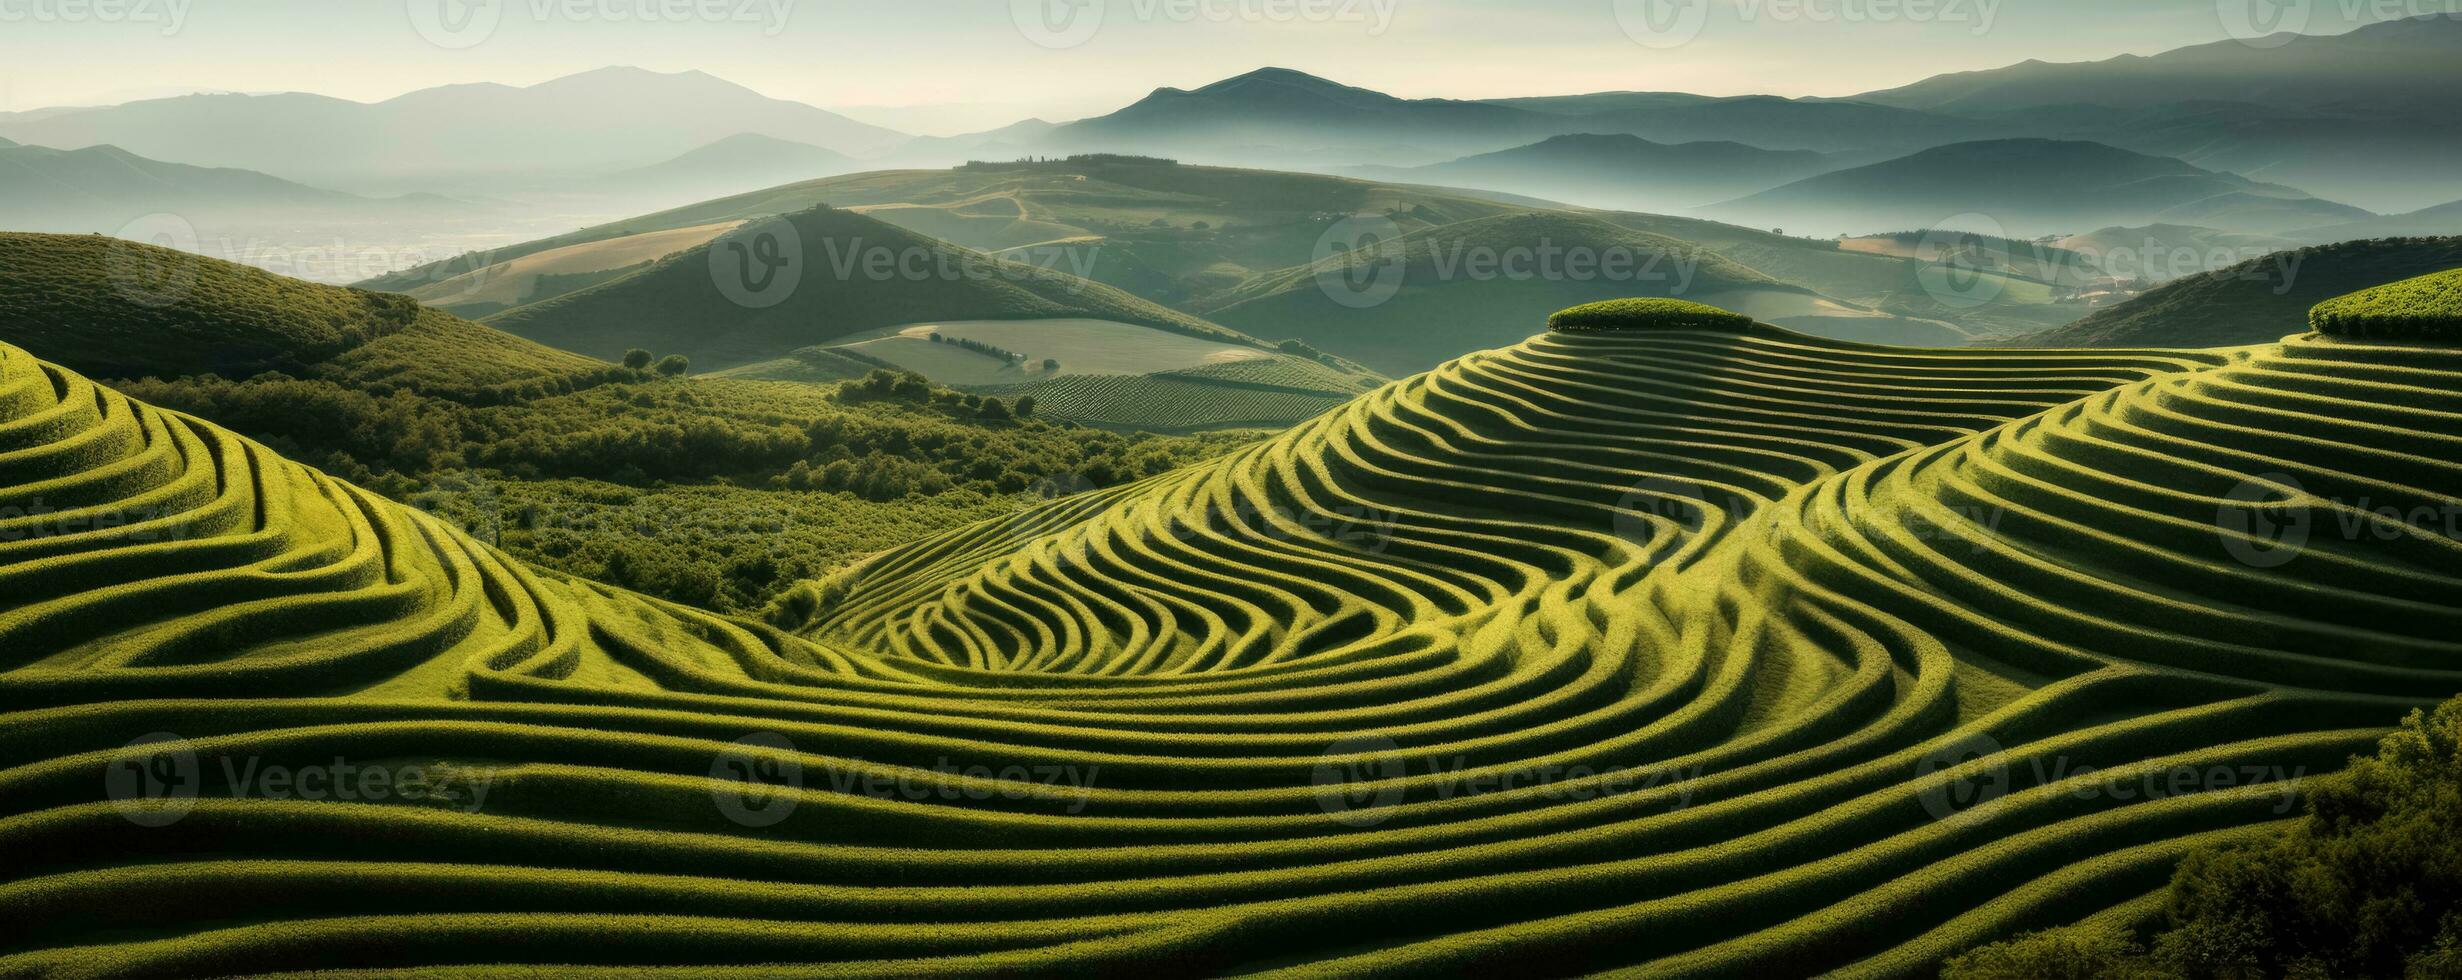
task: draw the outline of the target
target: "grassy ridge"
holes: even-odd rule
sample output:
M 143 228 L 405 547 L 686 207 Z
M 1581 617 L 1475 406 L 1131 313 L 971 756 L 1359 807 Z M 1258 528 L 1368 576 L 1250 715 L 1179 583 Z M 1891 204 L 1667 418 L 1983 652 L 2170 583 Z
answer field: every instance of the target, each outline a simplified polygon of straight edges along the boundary
M 408 297 L 312 284 L 231 263 L 107 237 L 0 233 L 0 336 L 43 357 L 76 364 L 101 377 L 166 377 L 210 373 L 242 378 L 273 370 L 358 384 L 383 382 L 445 397 L 470 398 L 516 383 L 588 374 L 610 366 L 603 362 L 520 340 L 423 307 Z

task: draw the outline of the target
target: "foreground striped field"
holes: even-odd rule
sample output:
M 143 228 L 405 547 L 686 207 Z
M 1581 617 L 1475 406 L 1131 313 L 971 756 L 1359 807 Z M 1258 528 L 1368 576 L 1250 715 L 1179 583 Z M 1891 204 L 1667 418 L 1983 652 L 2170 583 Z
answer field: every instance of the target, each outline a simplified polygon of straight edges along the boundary
M 49 508 L 12 524 L 78 531 L 0 537 L 0 931 L 0 975 L 189 975 L 347 968 L 418 973 L 668 967 L 677 975 L 1048 975 L 1257 972 L 1715 975 L 1918 974 L 1967 945 L 2128 905 L 2162 883 L 2187 848 L 2261 831 L 2294 812 L 2296 775 L 2336 768 L 2410 708 L 2462 691 L 2461 547 L 2414 515 L 2454 511 L 2462 464 L 2462 349 L 2309 338 L 2231 353 L 1930 351 L 1859 347 L 1761 328 L 1549 335 L 1393 385 L 1236 456 L 884 554 L 800 596 L 794 636 L 527 571 L 455 532 L 192 420 L 152 410 L 0 347 L 0 504 Z M 416 800 L 311 801 L 247 775 L 346 762 L 456 789 Z M 160 516 L 105 528 L 67 522 L 85 509 Z

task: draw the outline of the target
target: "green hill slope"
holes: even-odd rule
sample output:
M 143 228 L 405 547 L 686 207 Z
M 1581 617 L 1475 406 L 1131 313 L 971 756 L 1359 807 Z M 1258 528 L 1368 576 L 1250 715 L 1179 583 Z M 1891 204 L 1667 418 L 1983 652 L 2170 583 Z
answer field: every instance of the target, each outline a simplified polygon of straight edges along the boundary
M 2158 886 L 2184 852 L 2261 833 L 2293 811 L 2296 775 L 2335 769 L 2409 709 L 2462 690 L 2455 540 L 2383 514 L 2450 512 L 2462 473 L 2462 351 L 2318 338 L 2236 352 L 1908 350 L 1831 342 L 1760 325 L 1701 331 L 1645 320 L 1470 355 L 1225 458 L 915 543 L 818 582 L 774 610 L 796 637 L 526 570 L 476 543 L 182 416 L 152 410 L 0 347 L 0 505 L 42 498 L 55 510 L 0 512 L 0 849 L 0 974 L 226 975 L 327 970 L 1021 975 L 1305 969 L 1332 974 L 1917 974 L 1957 949 L 2126 904 Z M 289 772 L 413 773 L 416 798 L 310 799 Z M 96 527 L 87 507 L 150 518 Z
M 0 233 L 0 339 L 99 377 L 171 377 L 206 374 L 245 378 L 270 370 L 364 386 L 381 382 L 442 397 L 469 399 L 508 385 L 598 372 L 613 365 L 533 343 L 421 306 L 406 297 L 308 283 L 220 260 L 107 237 Z
M 1108 320 L 1263 348 L 1261 341 L 1056 270 L 1003 261 L 855 213 L 820 207 L 779 218 L 793 233 L 784 237 L 758 222 L 657 261 L 641 271 L 489 318 L 489 325 L 554 346 L 612 357 L 634 346 L 683 353 L 702 367 L 730 366 L 782 356 L 801 348 L 868 329 L 941 320 L 1024 320 L 1078 318 Z M 729 249 L 757 257 L 759 248 L 791 249 L 789 278 L 764 280 L 779 293 L 735 287 L 721 270 Z
M 812 180 L 724 197 L 524 244 L 446 260 L 359 284 L 368 288 L 411 291 L 495 264 L 514 263 L 538 252 L 830 206 L 858 211 L 897 226 L 973 249 L 1085 271 L 1093 279 L 1166 305 L 1237 284 L 1249 275 L 1301 262 L 1327 226 L 1342 215 L 1387 212 L 1409 229 L 1454 222 L 1518 209 L 1460 193 L 1309 174 L 1194 166 L 1149 159 L 1095 156 L 1064 161 L 976 164 L 944 170 L 887 170 Z
M 1883 334 L 1912 328 L 1935 342 L 1963 342 L 1964 337 L 1943 323 L 1916 324 L 1834 303 L 1800 286 L 1780 281 L 1701 245 L 1623 226 L 1610 216 L 1568 212 L 1517 212 L 1416 231 L 1314 262 L 1258 276 L 1236 289 L 1207 298 L 1193 307 L 1216 321 L 1242 329 L 1294 336 L 1322 349 L 1395 376 L 1424 369 L 1463 352 L 1512 343 L 1563 307 L 1629 295 L 1682 295 L 1776 319 L 1795 315 L 1867 323 Z
M 2355 241 L 2285 252 L 2165 284 L 2138 297 L 2094 313 L 2065 326 L 2009 339 L 2003 346 L 2078 347 L 2178 346 L 2183 347 L 2229 346 L 2269 342 L 2307 329 L 2309 309 L 2318 303 L 2346 293 L 2462 265 L 2462 237 Z

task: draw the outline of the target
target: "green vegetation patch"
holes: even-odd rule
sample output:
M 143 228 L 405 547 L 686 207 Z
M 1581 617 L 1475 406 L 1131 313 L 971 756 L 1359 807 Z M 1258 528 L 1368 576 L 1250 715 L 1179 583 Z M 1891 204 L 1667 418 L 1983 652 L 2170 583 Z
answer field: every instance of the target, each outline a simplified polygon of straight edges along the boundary
M 1658 298 L 1630 298 L 1587 304 L 1560 311 L 1549 318 L 1549 330 L 1568 333 L 1619 332 L 1653 330 L 1704 330 L 1738 332 L 1749 330 L 1754 322 L 1750 317 L 1696 302 Z
M 2454 269 L 2404 280 L 2346 295 L 2319 304 L 2310 311 L 2310 324 L 2313 330 L 2330 336 L 2375 339 L 2418 339 L 2449 340 L 2462 339 L 2462 269 Z

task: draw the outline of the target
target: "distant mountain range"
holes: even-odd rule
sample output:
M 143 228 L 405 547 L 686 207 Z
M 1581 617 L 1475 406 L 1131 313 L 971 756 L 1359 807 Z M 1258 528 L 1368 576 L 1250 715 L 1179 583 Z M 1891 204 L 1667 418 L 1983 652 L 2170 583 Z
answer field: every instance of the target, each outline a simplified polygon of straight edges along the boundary
M 1117 112 L 1055 127 L 1036 142 L 1049 152 L 1119 151 L 1176 155 L 1210 162 L 1279 167 L 1313 167 L 1348 164 L 1422 165 L 1510 148 L 1564 135 L 1635 135 L 1662 143 L 1733 141 L 1769 149 L 1864 153 L 1867 160 L 1946 142 L 2006 134 L 2005 125 L 1880 106 L 1759 96 L 1720 98 L 1662 93 L 1628 93 L 1483 101 L 1404 99 L 1284 68 L 1266 68 L 1192 90 L 1164 88 Z
M 2091 142 L 2016 139 L 1954 144 L 1871 165 L 1816 176 L 1701 210 L 1706 216 L 1747 225 L 1781 225 L 1820 235 L 1873 233 L 1963 224 L 1969 230 L 2028 237 L 2054 233 L 2071 234 L 2104 226 L 2176 223 L 2234 231 L 2273 232 L 2372 217 L 2362 209 L 2318 199 L 2300 190 Z
M 426 89 L 372 104 L 311 95 L 196 95 L 107 106 L 0 113 L 0 138 L 63 148 L 110 143 L 146 157 L 208 167 L 234 167 L 353 192 L 447 189 L 487 180 L 491 193 L 658 167 L 706 147 L 718 158 L 678 162 L 747 181 L 775 176 L 755 149 L 712 145 L 746 136 L 803 145 L 879 166 L 945 166 L 964 161 L 1104 151 L 1169 156 L 1193 162 L 1340 172 L 1361 167 L 1454 167 L 1545 198 L 1578 198 L 1524 182 L 1553 179 L 1593 188 L 1619 148 L 1641 155 L 1639 144 L 1556 144 L 1558 136 L 1631 136 L 1653 144 L 1732 143 L 1763 151 L 1829 154 L 1835 167 L 1874 163 L 1939 146 L 2020 138 L 2099 143 L 2294 187 L 2377 211 L 2410 211 L 2456 198 L 2451 161 L 2462 156 L 2462 109 L 2448 95 L 2462 84 L 2462 19 L 2438 16 L 2381 23 L 2340 35 L 2281 37 L 2261 46 L 2225 41 L 2158 54 L 2062 65 L 2033 61 L 1989 71 L 1956 73 L 1848 98 L 1713 97 L 1673 92 L 1613 92 L 1468 101 L 1402 98 L 1286 68 L 1264 68 L 1193 89 L 1162 88 L 1109 114 L 1057 124 L 1035 120 L 961 137 L 915 138 L 698 73 L 606 68 L 525 87 L 478 83 Z M 1670 196 L 1604 200 L 1606 206 L 1634 206 L 1711 191 L 1710 198 L 1735 198 L 1807 175 L 1782 156 L 1739 167 L 1734 182 L 1686 185 L 1685 162 L 1652 157 Z M 1748 188 L 1744 173 L 1767 174 L 1770 183 Z M 1465 159 L 1530 148 L 1496 160 Z M 1551 166 L 1551 153 L 1577 158 Z
M 200 166 L 245 168 L 293 180 L 360 191 L 488 178 L 607 173 L 656 164 L 737 134 L 753 134 L 860 155 L 879 154 L 905 141 L 906 136 L 800 103 L 773 99 L 701 72 L 659 73 L 630 68 L 606 68 L 526 87 L 487 83 L 443 86 L 369 104 L 303 93 L 196 95 L 53 113 L 0 117 L 0 134 L 18 142 L 67 147 L 112 144 L 142 155 Z
M 653 193 L 673 197 L 676 203 L 689 203 L 753 188 L 768 187 L 864 169 L 856 159 L 827 148 L 751 133 L 732 135 L 664 162 L 612 175 L 598 185 L 614 191 Z
M 1563 131 L 1556 117 L 1506 106 L 1450 100 L 1407 100 L 1282 68 L 1265 68 L 1193 90 L 1163 88 L 1114 113 L 1057 126 L 1042 136 L 1040 146 L 1068 150 L 1127 150 L 1202 158 L 1209 162 L 1287 164 L 1295 162 L 1352 163 L 1378 159 L 1441 160 L 1465 151 L 1503 148 Z
M 2376 238 L 2462 235 L 2462 200 L 2407 213 L 2375 217 L 2344 224 L 2302 229 L 2293 234 L 2301 240 L 2321 243 Z
M 30 231 L 109 232 L 150 213 L 174 213 L 191 222 L 245 220 L 255 223 L 362 220 L 471 211 L 473 206 L 431 195 L 375 199 L 312 187 L 252 171 L 228 168 L 205 168 L 150 159 L 106 144 L 71 150 L 8 143 L 0 146 L 0 228 Z
M 2071 64 L 2026 63 L 1991 71 L 1947 74 L 1895 89 L 1854 96 L 1851 101 L 1967 118 L 2007 126 L 2016 134 L 2091 140 L 2302 187 L 2377 210 L 2408 210 L 2454 197 L 2452 161 L 2462 154 L 2462 102 L 2450 96 L 2462 83 L 2462 17 L 2434 15 L 2380 23 L 2339 35 L 2280 35 L 2255 45 L 2224 41 L 2157 54 Z
M 2099 61 L 2057 64 L 2034 60 L 1995 70 L 1943 74 L 1906 86 L 1851 96 L 1849 101 L 1983 118 L 2012 111 L 2090 105 L 2127 109 L 2187 103 L 2228 103 L 2377 114 L 2415 113 L 2451 117 L 2462 113 L 2447 89 L 2427 82 L 2457 74 L 2456 51 L 2462 48 L 2462 17 L 2434 16 L 2374 24 L 2340 35 L 2276 35 L 2254 44 L 2224 40 L 2147 56 L 2125 55 Z

